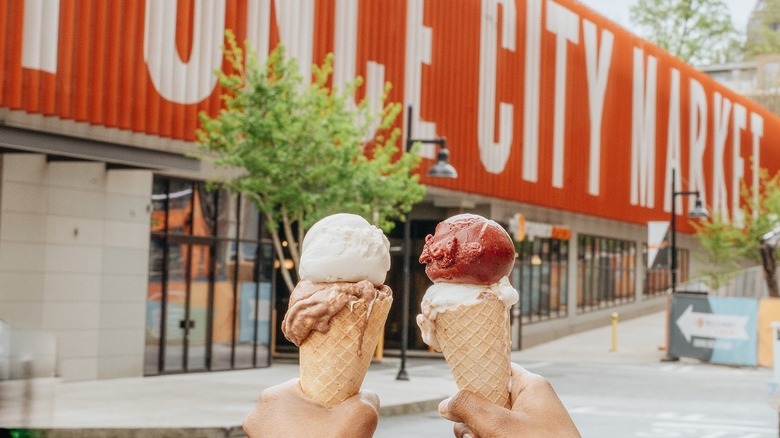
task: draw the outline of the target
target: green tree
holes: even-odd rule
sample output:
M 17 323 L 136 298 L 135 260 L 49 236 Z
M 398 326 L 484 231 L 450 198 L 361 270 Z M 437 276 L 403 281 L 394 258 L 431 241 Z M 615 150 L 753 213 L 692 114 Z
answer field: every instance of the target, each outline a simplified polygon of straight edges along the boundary
M 281 264 L 282 274 L 288 289 L 293 289 L 300 260 L 299 250 L 306 229 L 322 217 L 338 212 L 348 212 L 361 215 L 387 232 L 424 196 L 425 190 L 412 172 L 420 162 L 416 145 L 411 153 L 401 154 L 397 146 L 401 130 L 392 126 L 401 110 L 401 105 L 386 102 L 390 84 L 386 84 L 381 113 L 377 114 L 371 112 L 366 98 L 355 104 L 353 96 L 362 83 L 360 78 L 341 89 L 328 86 L 332 71 L 332 55 L 328 55 L 321 66 L 314 65 L 312 81 L 306 80 L 299 75 L 296 61 L 287 58 L 281 45 L 274 50 L 262 67 L 253 51 L 247 50 L 247 62 L 232 33 L 227 32 L 224 53 L 233 71 L 217 73 L 223 90 L 224 106 L 215 117 L 200 113 L 201 127 L 197 132 L 197 144 L 205 151 L 204 158 L 218 167 L 231 168 L 231 176 L 212 182 L 247 197 L 265 217 L 278 259 L 286 258 L 279 230 L 283 232 L 295 271 Z M 378 126 L 372 139 L 365 141 L 374 126 Z
M 717 288 L 730 278 L 744 262 L 763 264 L 771 296 L 778 296 L 778 291 L 771 288 L 771 282 L 775 277 L 775 266 L 762 263 L 761 248 L 761 238 L 768 232 L 780 226 L 780 171 L 771 177 L 766 169 L 761 169 L 759 173 L 759 184 L 757 188 L 749 187 L 744 184 L 741 191 L 742 205 L 737 210 L 742 219 L 741 224 L 728 221 L 716 216 L 697 224 L 693 223 L 697 237 L 704 249 L 704 253 L 701 258 L 711 267 L 701 272 L 708 278 L 711 287 Z M 772 248 L 772 254 L 776 256 L 776 249 Z
M 741 34 L 734 28 L 729 10 L 724 0 L 639 0 L 629 8 L 631 23 L 640 29 L 640 35 L 658 46 L 690 64 L 701 65 L 734 61 L 741 58 L 743 51 Z
M 751 17 L 751 26 L 748 30 L 746 45 L 747 54 L 752 57 L 760 55 L 780 53 L 780 0 L 760 0 Z

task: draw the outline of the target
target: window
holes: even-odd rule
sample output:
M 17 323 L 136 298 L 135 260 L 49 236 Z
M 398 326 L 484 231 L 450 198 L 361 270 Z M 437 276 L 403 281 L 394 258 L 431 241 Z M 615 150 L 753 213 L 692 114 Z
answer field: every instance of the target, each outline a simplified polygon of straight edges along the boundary
M 246 199 L 222 190 L 208 191 L 204 183 L 159 177 L 155 177 L 151 199 L 153 208 L 151 219 L 145 374 L 250 368 L 270 365 L 272 249 L 268 239 L 263 239 L 263 225 L 258 212 Z
M 579 235 L 578 241 L 577 309 L 580 313 L 613 306 L 634 301 L 635 297 L 635 284 L 636 246 L 633 242 L 609 238 L 584 235 Z
M 567 264 L 569 243 L 565 240 L 537 238 L 533 240 L 525 240 L 517 244 L 517 249 L 518 258 L 515 264 L 512 275 L 512 283 L 520 293 L 520 301 L 522 320 L 524 324 L 566 316 L 567 312 L 568 285 L 567 280 Z

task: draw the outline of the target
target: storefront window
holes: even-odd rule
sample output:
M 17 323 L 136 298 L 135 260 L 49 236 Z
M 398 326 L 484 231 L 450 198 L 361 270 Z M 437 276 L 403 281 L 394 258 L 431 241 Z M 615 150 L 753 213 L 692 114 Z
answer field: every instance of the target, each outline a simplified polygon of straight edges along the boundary
M 521 298 L 519 303 L 521 307 L 522 323 L 528 323 L 566 316 L 568 290 L 567 277 L 568 241 L 564 240 L 539 238 L 532 240 L 525 240 L 517 244 L 518 259 L 515 264 L 512 275 L 512 283 L 519 290 Z
M 580 235 L 578 239 L 577 294 L 577 310 L 581 313 L 631 302 L 635 300 L 635 284 L 636 246 L 633 242 L 596 236 Z
M 242 197 L 222 191 L 208 191 L 203 183 L 155 177 L 153 186 L 147 324 L 145 374 L 234 369 L 266 366 L 270 365 L 271 265 L 271 244 L 263 238 L 262 222 L 256 209 Z
M 643 245 L 643 256 L 645 271 L 645 281 L 643 295 L 646 298 L 657 296 L 665 293 L 671 289 L 671 279 L 670 262 L 667 250 L 660 252 L 652 266 L 647 267 L 647 244 Z M 689 250 L 677 248 L 677 262 L 678 268 L 677 275 L 678 283 L 682 283 L 688 280 L 689 276 Z

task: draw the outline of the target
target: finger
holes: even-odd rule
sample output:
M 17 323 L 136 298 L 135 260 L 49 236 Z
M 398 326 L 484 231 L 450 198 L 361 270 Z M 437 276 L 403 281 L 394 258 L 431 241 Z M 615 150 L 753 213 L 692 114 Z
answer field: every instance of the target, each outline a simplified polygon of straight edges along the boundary
M 289 394 L 295 394 L 304 397 L 305 396 L 300 387 L 299 378 L 294 378 L 285 382 L 267 388 L 262 391 L 259 402 L 261 402 L 276 399 L 279 397 L 289 397 Z
M 440 404 L 440 413 L 443 417 L 452 421 L 464 423 L 472 429 L 477 435 L 486 436 L 490 436 L 492 430 L 496 430 L 502 425 L 510 421 L 511 411 L 503 407 L 493 404 L 486 399 L 474 393 L 465 390 L 459 392 L 451 398 Z
M 454 426 L 454 433 L 456 438 L 479 438 L 479 436 L 474 433 L 473 430 L 463 423 L 456 423 Z
M 379 399 L 377 394 L 372 391 L 361 391 L 360 393 L 331 408 L 330 415 L 333 420 L 342 426 L 337 430 L 348 430 L 352 431 L 351 437 L 372 437 L 378 425 Z
M 373 407 L 378 414 L 380 407 L 380 400 L 377 393 L 373 391 L 369 390 L 362 390 L 359 395 L 362 402 L 367 404 Z

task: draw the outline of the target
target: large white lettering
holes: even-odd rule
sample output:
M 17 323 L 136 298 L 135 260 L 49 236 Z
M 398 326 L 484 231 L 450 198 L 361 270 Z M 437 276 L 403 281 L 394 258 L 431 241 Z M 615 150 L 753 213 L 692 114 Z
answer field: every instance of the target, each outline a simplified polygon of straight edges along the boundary
M 526 32 L 524 94 L 524 112 L 523 116 L 524 124 L 522 176 L 523 180 L 533 182 L 538 180 L 539 119 L 540 82 L 541 74 L 541 27 L 542 7 L 541 0 L 528 0 L 526 4 Z
M 151 80 L 162 97 L 175 103 L 186 104 L 197 103 L 210 95 L 218 79 L 212 72 L 221 67 L 222 60 L 221 43 L 225 27 L 225 0 L 196 0 L 194 4 L 193 41 L 190 57 L 187 62 L 183 62 L 176 47 L 176 29 L 177 3 L 172 1 L 163 1 L 147 0 L 145 10 L 144 57 Z
M 357 51 L 358 10 L 359 6 L 358 0 L 337 0 L 336 7 L 336 22 L 334 32 L 334 50 L 333 83 L 334 87 L 343 88 L 356 79 Z M 382 100 L 384 92 L 385 73 L 384 65 L 368 60 L 366 67 L 365 89 L 369 107 L 372 117 L 367 131 L 364 140 L 369 140 L 374 137 L 381 120 Z M 354 98 L 349 104 L 354 106 Z
M 601 133 L 605 95 L 612 57 L 613 33 L 602 29 L 600 45 L 597 46 L 597 33 L 595 24 L 587 20 L 583 20 L 583 29 L 587 79 L 590 122 L 588 193 L 594 196 L 599 196 L 600 190 Z
M 704 177 L 704 168 L 703 161 L 707 138 L 707 119 L 708 109 L 706 95 L 703 86 L 696 79 L 691 79 L 689 84 L 690 88 L 689 97 L 689 182 L 689 190 L 694 191 L 699 191 L 702 200 L 706 200 L 706 189 Z M 689 198 L 689 212 L 692 208 L 696 198 Z
M 740 153 L 741 145 L 741 131 L 745 129 L 747 124 L 747 112 L 745 107 L 741 104 L 735 103 L 733 108 L 732 133 L 732 176 L 731 195 L 732 199 L 731 206 L 733 214 L 733 224 L 738 227 L 744 226 L 744 214 L 740 207 L 740 187 L 741 181 L 744 177 L 744 161 Z
M 759 200 L 759 182 L 760 160 L 760 140 L 763 135 L 763 118 L 759 115 L 751 112 L 750 125 L 752 136 L 752 163 L 751 161 L 752 170 L 753 205 L 757 207 Z M 759 209 L 757 208 L 752 208 L 753 216 L 758 218 Z
M 713 216 L 725 221 L 729 221 L 729 216 L 725 173 L 724 170 L 724 156 L 726 141 L 728 133 L 731 108 L 731 101 L 723 96 L 718 92 L 714 92 L 714 110 L 713 119 L 714 126 L 713 145 L 713 173 L 712 178 L 713 198 L 712 202 L 713 212 Z
M 267 59 L 270 46 L 270 21 L 271 17 L 270 8 L 271 0 L 247 0 L 247 18 L 246 22 L 247 30 L 247 41 L 249 45 L 256 52 L 260 65 L 263 65 Z
M 665 173 L 667 182 L 664 186 L 664 211 L 671 211 L 671 203 L 674 197 L 672 191 L 680 191 L 682 176 L 680 169 L 680 152 L 681 148 L 680 127 L 680 71 L 672 68 L 670 82 L 669 109 L 667 135 L 667 145 L 666 166 Z M 682 199 L 678 198 L 675 202 L 675 210 L 682 213 Z M 681 177 L 676 178 L 673 187 L 668 183 L 671 179 L 673 171 Z
M 495 122 L 497 44 L 498 23 L 497 16 L 499 3 L 502 8 L 502 35 L 501 44 L 504 49 L 515 51 L 516 18 L 515 1 L 503 0 L 482 0 L 482 7 L 480 38 L 479 81 L 479 95 L 477 120 L 478 142 L 481 162 L 488 173 L 498 173 L 504 171 L 511 149 L 513 134 L 513 105 L 501 102 L 499 108 L 499 140 L 494 142 Z
M 579 18 L 575 13 L 551 0 L 547 0 L 547 20 L 546 24 L 547 30 L 556 35 L 556 55 L 555 78 L 554 105 L 553 146 L 553 161 L 552 186 L 556 188 L 563 188 L 564 150 L 564 136 L 566 124 L 565 118 L 566 108 L 566 91 L 567 49 L 568 43 L 579 44 Z
M 60 0 L 25 0 L 24 5 L 22 52 L 22 67 L 40 70 L 50 73 L 56 73 L 57 69 L 60 4 Z
M 656 111 L 656 96 L 657 62 L 656 58 L 648 55 L 646 75 L 645 76 L 644 55 L 643 49 L 634 48 L 633 55 L 632 127 L 631 144 L 632 149 L 631 162 L 630 204 L 653 208 L 654 204 L 655 143 Z
M 405 134 L 414 138 L 432 139 L 437 137 L 435 123 L 423 120 L 421 116 L 420 104 L 422 92 L 421 88 L 422 78 L 422 64 L 430 65 L 432 53 L 432 29 L 423 25 L 424 0 L 408 0 L 407 7 L 406 53 L 405 72 L 405 101 L 418 110 L 413 112 L 412 131 Z M 422 144 L 420 155 L 425 158 L 434 158 L 435 154 L 434 145 L 430 144 Z
M 287 51 L 288 55 L 298 60 L 298 69 L 303 78 L 311 78 L 311 70 L 313 58 L 314 14 L 314 0 L 276 0 L 274 4 L 280 39 Z

